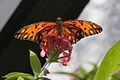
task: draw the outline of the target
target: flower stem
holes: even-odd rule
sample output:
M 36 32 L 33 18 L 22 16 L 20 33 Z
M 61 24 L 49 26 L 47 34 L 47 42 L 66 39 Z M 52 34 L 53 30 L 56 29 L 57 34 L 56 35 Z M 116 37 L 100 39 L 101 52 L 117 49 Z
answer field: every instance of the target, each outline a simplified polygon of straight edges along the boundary
M 48 60 L 43 66 L 41 69 L 41 72 L 38 77 L 42 77 L 44 74 L 46 70 L 49 66 L 51 64 Z

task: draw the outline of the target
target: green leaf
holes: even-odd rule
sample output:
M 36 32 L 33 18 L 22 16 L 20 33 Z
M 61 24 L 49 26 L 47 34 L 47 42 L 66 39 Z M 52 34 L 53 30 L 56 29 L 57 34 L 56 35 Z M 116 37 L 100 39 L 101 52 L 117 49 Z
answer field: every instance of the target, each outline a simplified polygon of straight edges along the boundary
M 103 59 L 101 64 L 100 67 L 99 67 L 94 80 L 108 80 L 111 75 L 117 70 L 120 69 L 120 39 L 107 53 Z
M 23 79 L 20 75 L 17 80 L 24 80 L 24 77 Z
M 14 73 L 10 73 L 2 77 L 7 78 L 4 80 L 17 80 L 20 75 L 23 79 L 24 77 L 24 80 L 33 80 L 33 76 L 29 74 L 25 73 L 17 72 L 12 72 Z
M 97 71 L 98 67 L 97 68 L 97 64 L 94 63 L 90 65 L 94 66 L 93 67 L 93 69 L 88 73 L 87 78 L 89 80 L 93 80 Z
M 38 76 L 40 74 L 41 70 L 41 64 L 39 59 L 36 54 L 32 51 L 30 51 L 30 64 L 32 69 L 35 76 Z
M 115 73 L 112 75 L 112 79 L 110 80 L 120 80 L 120 74 Z
M 80 72 L 79 75 L 85 77 L 87 74 L 88 76 L 88 73 L 84 68 L 80 66 L 79 68 Z

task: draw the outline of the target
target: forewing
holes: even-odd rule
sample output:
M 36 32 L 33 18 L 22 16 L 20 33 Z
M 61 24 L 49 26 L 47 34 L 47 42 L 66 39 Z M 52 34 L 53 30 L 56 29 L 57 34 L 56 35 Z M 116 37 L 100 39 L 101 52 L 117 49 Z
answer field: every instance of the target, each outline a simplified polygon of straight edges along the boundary
M 102 28 L 98 25 L 94 23 L 89 21 L 79 20 L 69 20 L 71 21 L 66 21 L 62 24 L 64 24 L 63 27 L 65 27 L 64 32 L 62 33 L 63 35 L 65 31 L 65 33 L 69 34 L 67 35 L 68 39 L 69 39 L 74 43 L 81 39 L 81 38 L 91 35 L 97 34 L 101 32 L 102 30 Z
M 26 40 L 30 40 L 36 42 L 37 41 L 38 43 L 41 38 L 42 40 L 42 37 L 50 32 L 54 29 L 54 26 L 56 26 L 56 23 L 52 22 L 40 22 L 32 24 L 26 26 L 22 28 L 17 32 L 16 31 L 15 37 L 18 39 Z

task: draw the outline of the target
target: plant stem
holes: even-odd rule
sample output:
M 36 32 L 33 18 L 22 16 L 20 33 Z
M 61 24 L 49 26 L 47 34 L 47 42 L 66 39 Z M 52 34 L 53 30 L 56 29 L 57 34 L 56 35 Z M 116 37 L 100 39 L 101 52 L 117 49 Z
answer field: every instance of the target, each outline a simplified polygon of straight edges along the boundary
M 59 55 L 58 53 L 57 55 L 57 52 L 53 50 L 54 51 L 51 51 L 48 53 L 49 55 L 48 61 L 45 63 L 41 69 L 41 72 L 38 77 L 43 77 L 41 76 L 45 75 L 45 72 L 49 66 L 52 62 L 56 61 L 56 60 Z
M 42 77 L 42 75 L 44 75 L 45 70 L 48 68 L 51 63 L 48 61 L 43 65 L 42 69 L 41 67 L 41 72 L 38 77 Z

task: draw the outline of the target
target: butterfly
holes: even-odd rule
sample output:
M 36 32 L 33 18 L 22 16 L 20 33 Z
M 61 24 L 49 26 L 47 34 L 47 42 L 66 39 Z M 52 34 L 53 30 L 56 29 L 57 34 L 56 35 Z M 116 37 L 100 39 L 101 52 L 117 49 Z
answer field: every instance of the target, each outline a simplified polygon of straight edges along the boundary
M 15 33 L 15 38 L 25 40 L 29 40 L 40 43 L 44 35 L 48 34 L 52 34 L 61 36 L 66 38 L 72 42 L 72 43 L 76 43 L 78 41 L 82 38 L 87 37 L 87 36 L 97 34 L 101 32 L 102 30 L 102 28 L 97 24 L 89 21 L 81 20 L 76 20 L 62 21 L 62 18 L 58 17 L 56 20 L 56 22 L 39 22 L 28 25 L 22 28 Z

